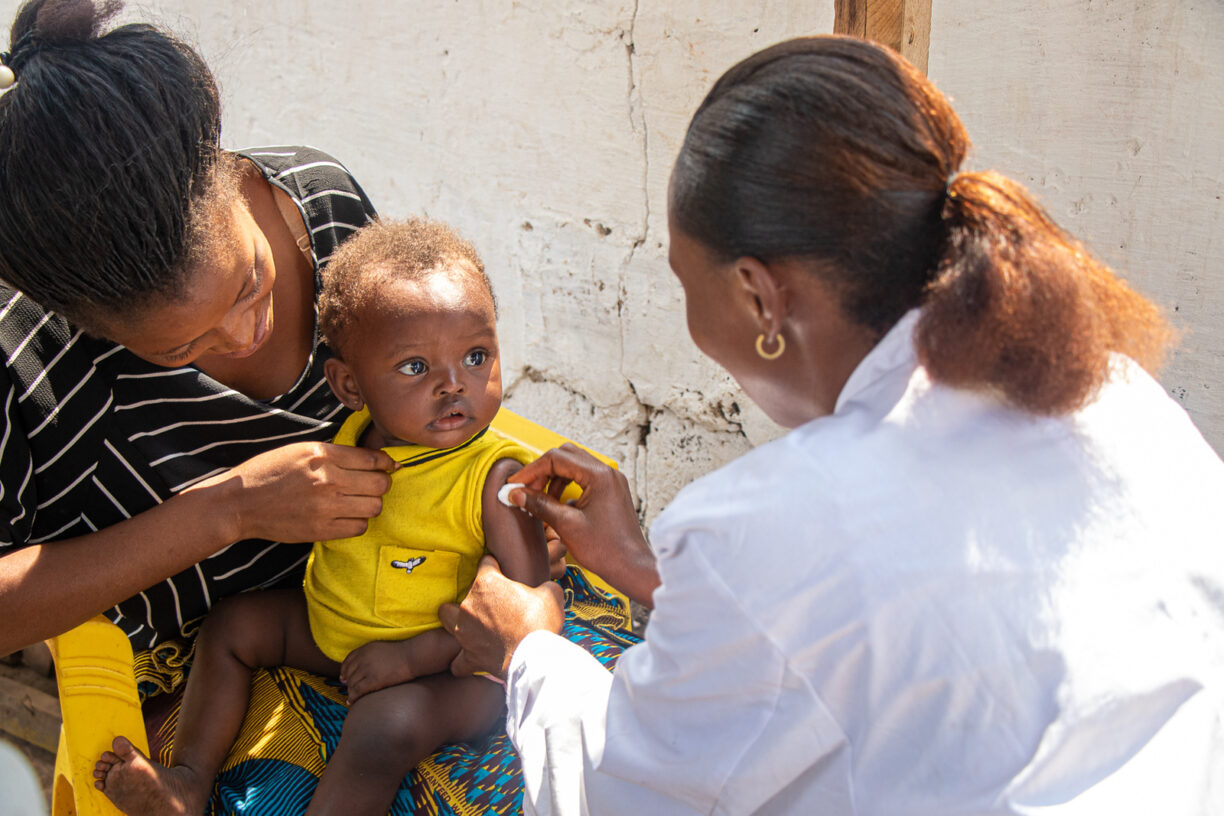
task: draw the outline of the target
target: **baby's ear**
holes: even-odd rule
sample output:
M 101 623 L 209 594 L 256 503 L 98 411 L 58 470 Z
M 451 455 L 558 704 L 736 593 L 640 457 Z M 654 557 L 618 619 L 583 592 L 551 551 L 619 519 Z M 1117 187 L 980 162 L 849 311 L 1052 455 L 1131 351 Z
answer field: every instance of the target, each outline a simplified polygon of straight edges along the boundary
M 331 357 L 324 362 L 324 374 L 332 391 L 342 404 L 351 410 L 357 411 L 364 407 L 364 401 L 357 383 L 350 367 L 337 357 Z

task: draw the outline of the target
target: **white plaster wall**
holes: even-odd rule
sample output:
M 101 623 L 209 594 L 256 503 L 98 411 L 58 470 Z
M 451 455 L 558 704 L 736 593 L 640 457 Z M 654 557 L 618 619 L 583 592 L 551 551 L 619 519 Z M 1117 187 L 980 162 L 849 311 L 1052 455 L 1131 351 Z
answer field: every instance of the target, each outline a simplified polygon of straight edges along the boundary
M 994 167 L 1026 183 L 1063 226 L 1077 235 L 1140 290 L 1162 305 L 1183 335 L 1162 376 L 1163 385 L 1181 402 L 1217 452 L 1224 451 L 1224 194 L 1224 3 L 1174 0 L 1030 0 L 1020 3 L 933 0 L 929 74 L 952 99 L 976 143 L 975 168 Z
M 452 223 L 481 250 L 498 294 L 508 406 L 616 458 L 631 479 L 644 519 L 651 520 L 682 485 L 780 431 L 742 397 L 728 377 L 702 358 L 688 339 L 680 291 L 666 264 L 665 183 L 690 115 L 718 74 L 736 61 L 780 39 L 832 30 L 833 2 L 653 0 L 387 2 L 318 0 L 194 0 L 160 0 L 129 7 L 126 16 L 153 19 L 196 45 L 219 77 L 224 103 L 223 140 L 229 147 L 302 141 L 330 151 L 351 168 L 384 216 L 424 214 Z
M 384 216 L 424 214 L 452 223 L 481 249 L 499 295 L 508 405 L 617 458 L 634 486 L 643 517 L 649 521 L 684 483 L 780 432 L 687 339 L 680 292 L 666 265 L 665 181 L 689 116 L 714 79 L 735 61 L 779 39 L 833 30 L 833 2 L 755 0 L 715 3 L 698 0 L 466 0 L 391 2 L 382 0 L 156 0 L 129 7 L 127 16 L 154 20 L 177 32 L 201 51 L 219 76 L 225 107 L 224 142 L 231 147 L 300 141 L 331 151 L 355 172 Z M 954 98 L 978 145 L 977 166 L 996 166 L 1027 182 L 1063 222 L 1169 309 L 1189 333 L 1165 379 L 1218 449 L 1224 449 L 1224 357 L 1221 352 L 1224 285 L 1220 284 L 1223 73 L 1224 7 L 1214 0 L 1189 6 L 1170 0 L 1037 0 L 1024 4 L 934 0 L 930 74 Z M 19 4 L 0 0 L 8 20 Z

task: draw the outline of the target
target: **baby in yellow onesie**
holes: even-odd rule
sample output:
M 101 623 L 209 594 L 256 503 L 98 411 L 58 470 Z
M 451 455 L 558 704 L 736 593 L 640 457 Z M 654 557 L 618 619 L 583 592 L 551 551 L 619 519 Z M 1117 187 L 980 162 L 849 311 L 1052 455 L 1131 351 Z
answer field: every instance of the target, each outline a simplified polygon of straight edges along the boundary
M 311 632 L 322 653 L 341 663 L 355 650 L 373 641 L 401 641 L 440 627 L 436 610 L 444 603 L 460 601 L 474 580 L 479 560 L 485 552 L 481 499 L 490 469 L 500 460 L 531 461 L 530 452 L 488 428 L 461 445 L 441 450 L 409 444 L 382 447 L 402 466 L 392 474 L 392 485 L 383 498 L 384 510 L 370 521 L 366 532 L 358 537 L 316 543 L 306 568 L 305 589 Z M 334 442 L 355 446 L 372 425 L 369 411 L 364 408 L 347 419 Z
M 380 511 L 361 536 L 316 543 L 308 563 L 304 590 L 266 591 L 235 596 L 218 603 L 202 631 L 179 718 L 172 764 L 163 767 L 140 757 L 146 768 L 104 753 L 95 772 L 108 795 L 127 813 L 202 812 L 213 781 L 244 717 L 252 669 L 285 665 L 342 680 L 348 687 L 350 707 L 339 742 L 315 791 L 308 813 L 386 814 L 404 774 L 443 743 L 479 737 L 496 722 L 504 706 L 504 690 L 486 677 L 453 677 L 448 670 L 460 647 L 436 620 L 439 605 L 464 597 L 485 551 L 495 555 L 504 574 L 533 586 L 548 580 L 549 565 L 543 530 L 530 516 L 497 501 L 498 490 L 529 458 L 528 452 L 489 429 L 502 397 L 494 299 L 483 265 L 473 248 L 441 223 L 415 220 L 373 223 L 346 241 L 328 265 L 319 302 L 319 328 L 336 356 L 324 363 L 328 383 L 342 403 L 354 411 L 334 440 L 340 444 L 384 450 L 398 463 Z

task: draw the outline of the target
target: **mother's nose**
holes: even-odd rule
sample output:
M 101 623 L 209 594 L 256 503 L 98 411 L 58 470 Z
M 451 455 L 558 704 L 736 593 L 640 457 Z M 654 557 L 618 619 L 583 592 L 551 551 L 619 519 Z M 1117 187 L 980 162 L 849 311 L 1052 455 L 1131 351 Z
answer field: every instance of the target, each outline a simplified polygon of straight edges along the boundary
M 221 322 L 214 330 L 214 335 L 218 341 L 213 345 L 221 347 L 224 352 L 238 351 L 249 347 L 254 341 L 256 335 L 258 310 L 251 308 L 240 308 L 236 306 L 229 311 Z

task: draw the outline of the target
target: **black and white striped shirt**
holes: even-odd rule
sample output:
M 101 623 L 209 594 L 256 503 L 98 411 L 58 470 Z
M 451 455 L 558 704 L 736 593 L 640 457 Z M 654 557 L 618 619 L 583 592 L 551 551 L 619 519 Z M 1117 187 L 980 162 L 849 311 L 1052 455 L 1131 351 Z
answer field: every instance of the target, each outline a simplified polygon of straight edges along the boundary
M 347 414 L 323 379 L 323 363 L 330 353 L 317 338 L 303 374 L 289 392 L 269 400 L 253 400 L 217 382 L 194 367 L 164 368 L 142 361 L 117 343 L 90 337 L 21 294 L 0 283 L 0 394 L 5 420 L 0 439 L 0 550 L 87 534 L 149 509 L 183 488 L 280 445 L 303 440 L 330 440 Z M 180 635 L 219 598 L 255 587 L 299 585 L 309 546 L 249 540 L 235 543 L 189 569 L 113 607 L 107 614 L 127 632 L 135 648 L 147 648 L 161 640 Z M 305 147 L 274 147 L 239 151 L 295 201 L 309 230 L 316 279 L 338 244 L 375 215 L 371 203 L 347 170 L 327 154 Z

